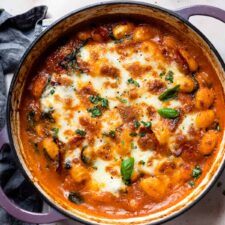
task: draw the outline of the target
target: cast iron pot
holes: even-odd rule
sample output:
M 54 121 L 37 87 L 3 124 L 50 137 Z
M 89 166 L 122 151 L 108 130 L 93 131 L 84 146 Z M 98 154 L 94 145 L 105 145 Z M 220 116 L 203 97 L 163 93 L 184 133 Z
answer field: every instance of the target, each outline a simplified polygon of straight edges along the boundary
M 48 46 L 55 42 L 60 37 L 75 26 L 85 21 L 104 15 L 122 14 L 129 15 L 136 14 L 149 17 L 157 18 L 168 23 L 176 28 L 182 33 L 192 40 L 193 42 L 201 47 L 204 53 L 210 60 L 220 80 L 225 94 L 225 66 L 217 51 L 204 35 L 196 28 L 188 22 L 189 17 L 193 15 L 205 15 L 213 17 L 225 22 L 225 11 L 211 6 L 199 5 L 186 8 L 173 12 L 169 10 L 145 3 L 139 2 L 127 1 L 125 2 L 108 2 L 89 6 L 75 11 L 67 15 L 56 22 L 48 28 L 33 42 L 24 55 L 22 59 L 19 67 L 13 78 L 8 96 L 7 115 L 7 127 L 0 134 L 0 147 L 5 143 L 9 142 L 20 167 L 24 174 L 32 183 L 43 197 L 46 202 L 53 208 L 49 212 L 43 213 L 35 213 L 23 210 L 10 201 L 0 187 L 0 206 L 4 208 L 8 213 L 20 220 L 31 223 L 49 223 L 64 220 L 68 217 L 86 224 L 108 224 L 112 225 L 141 224 L 158 224 L 169 220 L 179 215 L 191 207 L 207 193 L 223 170 L 225 163 L 225 137 L 223 134 L 223 139 L 221 143 L 219 152 L 211 168 L 199 186 L 189 195 L 175 205 L 160 212 L 136 218 L 122 219 L 108 219 L 86 214 L 73 209 L 64 209 L 61 204 L 51 197 L 44 190 L 29 170 L 21 153 L 23 147 L 21 143 L 19 132 L 19 119 L 18 108 L 20 104 L 22 91 L 28 74 L 35 62 L 44 52 Z

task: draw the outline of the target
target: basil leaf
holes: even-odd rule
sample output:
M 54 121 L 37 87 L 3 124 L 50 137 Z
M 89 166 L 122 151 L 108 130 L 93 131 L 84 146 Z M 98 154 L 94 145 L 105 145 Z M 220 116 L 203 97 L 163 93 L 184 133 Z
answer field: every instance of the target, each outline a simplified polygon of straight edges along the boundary
M 198 179 L 202 173 L 202 170 L 200 166 L 198 165 L 193 169 L 192 173 L 192 177 L 196 179 Z
M 68 196 L 68 200 L 69 200 L 74 203 L 76 204 L 80 204 L 84 202 L 84 200 L 82 196 L 77 192 L 70 192 Z
M 132 78 L 129 78 L 127 82 L 129 83 L 127 84 L 134 84 L 135 86 L 140 87 L 140 85 L 137 81 Z
M 179 116 L 179 111 L 176 110 L 171 108 L 162 108 L 158 110 L 158 112 L 162 117 L 166 118 L 173 119 Z
M 176 97 L 177 97 L 177 92 L 179 91 L 180 85 L 176 85 L 175 87 L 168 89 L 164 92 L 158 97 L 159 99 L 159 100 L 163 101 L 167 101 Z
M 134 166 L 134 159 L 135 158 L 132 157 L 128 158 L 122 161 L 121 166 L 121 172 L 122 178 L 125 184 L 128 185 L 130 184 L 130 180 L 133 172 Z

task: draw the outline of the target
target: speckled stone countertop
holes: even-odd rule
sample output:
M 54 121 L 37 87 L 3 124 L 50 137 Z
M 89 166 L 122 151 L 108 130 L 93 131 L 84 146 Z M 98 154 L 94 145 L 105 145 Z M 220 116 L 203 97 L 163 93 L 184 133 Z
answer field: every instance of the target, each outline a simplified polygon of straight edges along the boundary
M 225 171 L 224 171 L 217 183 L 204 198 L 188 211 L 169 222 L 165 223 L 165 225 L 225 225 Z M 21 13 L 35 6 L 42 4 L 47 5 L 49 9 L 48 11 L 48 15 L 54 22 L 54 20 L 79 7 L 87 5 L 91 3 L 100 2 L 97 0 L 82 0 L 84 1 L 68 0 L 65 1 L 61 0 L 0 0 L 0 8 L 4 8 L 12 14 L 16 14 Z M 225 24 L 212 18 L 200 16 L 193 16 L 190 20 L 193 24 L 201 30 L 209 39 L 217 49 L 225 62 Z M 216 6 L 225 9 L 225 0 L 141 0 L 143 1 L 161 6 L 170 9 L 177 9 L 186 6 L 200 4 L 204 4 Z M 68 220 L 67 221 L 55 223 L 54 225 L 81 225 L 79 223 Z M 11 79 L 11 75 L 7 75 L 7 84 L 9 85 Z

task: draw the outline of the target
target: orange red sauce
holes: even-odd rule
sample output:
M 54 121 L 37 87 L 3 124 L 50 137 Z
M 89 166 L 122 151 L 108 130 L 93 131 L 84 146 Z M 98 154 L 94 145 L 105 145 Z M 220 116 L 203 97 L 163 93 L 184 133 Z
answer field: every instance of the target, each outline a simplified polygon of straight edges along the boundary
M 217 152 L 222 136 L 224 124 L 222 113 L 224 106 L 224 98 L 221 85 L 211 65 L 198 46 L 157 24 L 137 23 L 128 20 L 124 22 L 102 23 L 92 27 L 86 27 L 74 33 L 65 44 L 56 47 L 42 59 L 36 70 L 32 72 L 31 77 L 24 90 L 22 102 L 20 109 L 21 138 L 24 148 L 24 157 L 32 173 L 36 177 L 43 188 L 54 198 L 64 202 L 65 207 L 73 207 L 93 214 L 111 218 L 124 218 L 149 214 L 169 207 L 182 199 L 196 188 L 211 166 Z M 65 112 L 70 112 L 67 117 L 72 120 L 74 113 L 80 110 L 87 112 L 76 121 L 82 128 L 80 133 L 68 129 L 62 134 L 69 140 L 63 141 L 57 136 L 60 128 L 55 125 L 59 117 L 55 108 L 50 114 L 43 111 L 42 99 L 48 85 L 69 87 L 73 85 L 73 76 L 81 77 L 87 74 L 91 77 L 109 77 L 108 81 L 102 84 L 104 89 L 119 89 L 122 82 L 123 74 L 120 68 L 104 59 L 108 47 L 107 43 L 113 43 L 112 50 L 119 55 L 121 61 L 142 50 L 145 55 L 153 51 L 153 57 L 144 57 L 149 64 L 140 62 L 138 57 L 135 62 L 124 64 L 124 68 L 132 80 L 126 83 L 128 92 L 116 98 L 112 96 L 103 96 L 104 92 L 100 94 L 95 87 L 94 83 L 88 83 L 81 87 L 74 87 L 74 97 L 79 99 L 80 104 L 73 105 L 74 98 L 64 99 L 53 88 L 56 102 L 63 101 Z M 98 159 L 112 162 L 114 156 L 112 152 L 116 151 L 120 157 L 112 164 L 107 167 L 106 172 L 117 178 L 123 177 L 121 170 L 116 170 L 117 166 L 122 167 L 123 160 L 133 158 L 131 145 L 134 140 L 139 152 L 152 151 L 157 164 L 152 175 L 141 170 L 141 165 L 133 166 L 128 184 L 123 180 L 124 186 L 117 194 L 104 191 L 93 183 L 92 173 L 97 169 L 87 161 L 91 157 L 91 163 Z M 172 109 L 172 117 L 159 115 L 159 110 L 147 102 L 144 106 L 136 104 L 145 89 L 149 96 L 160 96 L 177 83 L 179 87 L 172 99 L 179 101 L 180 105 L 176 107 L 171 107 L 170 103 L 159 100 L 163 107 Z M 115 110 L 122 122 L 110 133 L 104 134 L 105 146 L 97 148 L 94 143 L 95 138 L 102 134 L 102 117 L 111 110 Z M 88 143 L 88 149 L 92 154 L 86 153 L 86 163 L 81 157 L 76 157 L 67 165 L 65 161 L 66 155 L 77 149 L 84 151 L 83 142 Z M 96 105 L 102 114 L 97 116 L 89 109 L 94 106 L 90 99 L 91 96 L 100 96 L 108 101 L 109 106 Z M 196 114 L 198 118 L 194 119 L 194 124 L 188 130 L 186 135 L 177 131 L 188 114 Z M 87 46 L 98 49 L 92 51 L 88 61 L 77 55 L 79 50 Z M 163 64 L 156 69 L 149 63 L 154 59 L 162 60 Z M 142 121 L 141 107 L 146 107 L 148 120 Z M 152 167 L 153 160 L 148 159 L 137 162 Z M 173 64 L 178 69 L 168 73 L 167 66 Z M 187 80 L 176 81 L 178 72 Z M 113 102 L 118 100 L 116 108 L 111 108 L 111 97 Z M 171 147 L 171 136 L 175 136 L 174 148 Z M 69 193 L 75 193 L 75 202 L 69 197 Z M 158 127 L 168 129 L 160 132 Z M 97 104 L 103 104 L 101 98 Z M 110 120 L 114 120 L 113 113 Z M 68 77 L 62 75 L 67 73 Z

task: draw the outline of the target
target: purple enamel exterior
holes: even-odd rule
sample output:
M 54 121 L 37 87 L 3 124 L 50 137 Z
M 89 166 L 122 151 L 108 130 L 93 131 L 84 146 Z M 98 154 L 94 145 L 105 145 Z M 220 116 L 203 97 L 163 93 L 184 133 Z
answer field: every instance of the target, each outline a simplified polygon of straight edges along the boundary
M 22 209 L 17 206 L 9 199 L 7 197 L 4 193 L 2 189 L 0 187 L 0 206 L 3 208 L 10 214 L 16 218 L 22 221 L 30 223 L 37 223 L 39 224 L 56 222 L 59 221 L 67 219 L 62 215 L 52 209 L 51 208 L 49 212 L 43 213 L 36 213 L 27 211 Z M 196 6 L 192 6 L 175 11 L 178 15 L 188 20 L 191 16 L 196 15 L 200 15 L 209 16 L 217 19 L 221 21 L 225 22 L 225 11 L 221 9 L 212 6 L 200 5 L 194 5 Z M 5 127 L 0 133 L 0 150 L 4 144 L 8 143 L 8 139 L 6 129 Z
M 219 8 L 211 6 L 203 5 L 196 5 L 192 6 L 175 11 L 175 13 L 179 14 L 182 17 L 187 20 L 192 16 L 196 15 L 200 15 L 212 17 L 217 19 L 223 22 L 225 22 L 225 11 Z

